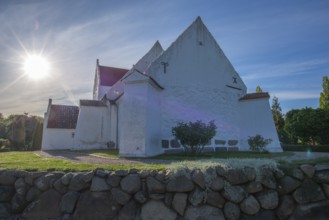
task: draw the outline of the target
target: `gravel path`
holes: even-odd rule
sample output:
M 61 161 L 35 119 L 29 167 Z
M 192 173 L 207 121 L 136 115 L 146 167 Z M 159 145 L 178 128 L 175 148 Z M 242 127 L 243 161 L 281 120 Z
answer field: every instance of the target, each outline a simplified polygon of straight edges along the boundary
M 137 164 L 169 164 L 173 162 L 177 162 L 178 161 L 168 160 L 153 159 L 143 158 L 110 158 L 96 155 L 92 155 L 79 152 L 65 151 L 35 151 L 36 154 L 42 157 L 50 158 L 54 158 L 68 160 L 78 163 L 99 164 L 105 164 L 107 165 L 122 164 L 132 165 Z M 297 160 L 314 159 L 318 158 L 325 157 L 329 158 L 329 153 L 315 152 L 309 153 L 311 152 L 294 152 L 293 156 L 274 158 L 277 160 Z
M 137 164 L 169 164 L 173 162 L 172 160 L 162 160 L 156 159 L 140 158 L 131 158 L 127 159 L 123 158 L 111 158 L 95 155 L 87 154 L 79 152 L 65 151 L 35 151 L 36 154 L 42 157 L 50 158 L 54 158 L 68 160 L 78 163 L 99 164 L 111 165 L 120 164 L 132 165 Z

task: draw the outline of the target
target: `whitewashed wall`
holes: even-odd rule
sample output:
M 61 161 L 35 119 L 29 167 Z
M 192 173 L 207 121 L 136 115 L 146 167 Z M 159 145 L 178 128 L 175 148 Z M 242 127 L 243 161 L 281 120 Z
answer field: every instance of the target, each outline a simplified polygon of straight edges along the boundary
M 267 146 L 267 149 L 272 152 L 282 152 L 282 148 L 281 148 L 276 129 L 274 123 L 273 118 L 268 99 L 264 98 L 262 99 L 258 99 L 246 100 L 240 101 L 240 105 L 239 109 L 241 110 L 240 125 L 241 123 L 241 139 L 240 150 L 249 150 L 249 146 L 247 141 L 249 136 L 256 136 L 254 135 L 259 134 L 266 138 L 270 138 L 273 140 L 271 144 Z
M 109 108 L 105 107 L 85 106 L 80 106 L 79 116 L 74 139 L 75 139 L 75 143 L 74 148 L 77 149 L 94 149 L 107 148 L 107 144 L 110 140 L 110 113 Z
M 42 150 L 50 150 L 69 149 L 73 149 L 74 147 L 74 139 L 72 135 L 72 133 L 73 135 L 75 130 L 73 129 L 58 129 L 54 128 L 48 129 L 50 128 L 46 128 L 43 130 L 42 145 Z

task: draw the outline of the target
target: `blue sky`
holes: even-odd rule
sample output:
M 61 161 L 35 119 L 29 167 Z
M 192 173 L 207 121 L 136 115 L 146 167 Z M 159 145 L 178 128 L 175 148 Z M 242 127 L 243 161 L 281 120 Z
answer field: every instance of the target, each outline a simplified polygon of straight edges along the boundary
M 323 0 L 311 1 L 307 0 L 275 1 L 264 0 L 254 1 L 228 1 L 224 0 L 204 1 L 196 0 L 158 1 L 154 0 L 136 1 L 121 0 L 95 1 L 80 0 L 72 1 L 61 0 L 51 1 L 0 1 L 0 112 L 6 115 L 26 113 L 41 115 L 46 111 L 48 98 L 52 98 L 54 103 L 63 104 L 78 104 L 78 99 L 91 99 L 96 59 L 99 58 L 102 65 L 129 68 L 141 58 L 158 39 L 165 50 L 199 15 L 248 87 L 248 92 L 254 92 L 258 84 L 273 97 L 277 95 L 284 113 L 293 108 L 318 107 L 319 94 L 321 91 L 322 77 L 329 74 L 329 1 Z M 51 65 L 51 76 L 39 81 L 34 81 L 25 76 L 22 67 L 26 54 L 41 54 L 48 59 Z

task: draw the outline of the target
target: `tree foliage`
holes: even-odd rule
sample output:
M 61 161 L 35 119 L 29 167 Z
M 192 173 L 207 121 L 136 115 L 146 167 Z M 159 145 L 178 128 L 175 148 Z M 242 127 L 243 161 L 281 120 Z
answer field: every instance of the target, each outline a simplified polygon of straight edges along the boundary
M 328 76 L 324 76 L 323 79 L 323 81 L 322 86 L 323 90 L 320 94 L 320 108 L 323 109 L 329 109 L 329 81 Z
M 260 86 L 258 85 L 256 88 L 256 93 L 262 93 L 263 92 Z
M 179 122 L 176 126 L 172 128 L 172 134 L 179 140 L 183 147 L 186 153 L 188 153 L 194 155 L 201 153 L 205 145 L 209 143 L 212 138 L 216 135 L 216 130 L 217 128 L 214 122 L 215 121 L 211 121 L 207 124 L 199 120 L 198 121 L 185 123 L 186 122 Z
M 266 150 L 266 146 L 272 142 L 272 139 L 266 139 L 260 135 L 258 134 L 254 136 L 249 136 L 248 141 L 249 147 L 250 145 L 250 150 L 256 152 L 265 152 Z
M 279 138 L 280 142 L 285 143 L 287 142 L 287 134 L 285 130 L 284 129 L 284 122 L 285 124 L 284 117 L 278 98 L 274 96 L 272 100 L 272 104 L 271 109 L 273 118 L 275 125 Z

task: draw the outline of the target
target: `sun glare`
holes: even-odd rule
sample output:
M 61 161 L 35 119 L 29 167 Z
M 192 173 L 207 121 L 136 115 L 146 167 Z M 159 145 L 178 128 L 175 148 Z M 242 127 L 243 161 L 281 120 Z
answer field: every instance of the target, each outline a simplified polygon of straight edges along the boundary
M 45 58 L 39 55 L 28 55 L 24 62 L 24 71 L 27 76 L 34 80 L 38 80 L 44 78 L 49 75 L 49 67 L 50 69 L 49 63 Z

